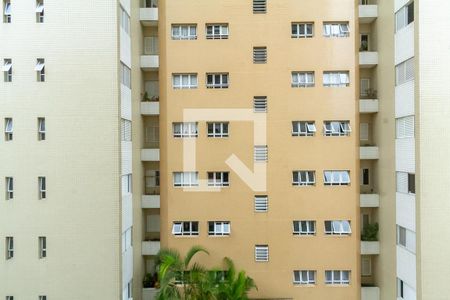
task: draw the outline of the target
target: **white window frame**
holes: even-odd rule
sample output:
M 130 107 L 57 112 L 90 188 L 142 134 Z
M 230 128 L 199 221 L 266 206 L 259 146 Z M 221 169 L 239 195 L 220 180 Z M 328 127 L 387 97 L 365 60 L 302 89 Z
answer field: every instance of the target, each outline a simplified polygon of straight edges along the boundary
M 349 121 L 324 121 L 323 128 L 324 136 L 349 136 L 352 131 Z
M 14 197 L 14 181 L 13 177 L 6 177 L 5 181 L 6 185 L 6 200 L 12 200 Z
M 4 64 L 2 68 L 2 70 L 4 73 L 4 82 L 12 82 L 12 69 L 13 71 L 12 64 L 12 59 L 4 59 Z
M 349 71 L 324 71 L 323 74 L 323 86 L 326 87 L 346 87 L 350 86 L 350 75 Z
M 415 18 L 414 3 L 414 1 L 410 1 L 398 10 L 395 14 L 395 32 L 397 32 L 406 27 L 410 24 L 414 22 Z M 409 13 L 408 9 L 411 4 L 413 7 L 413 17 L 414 17 L 412 21 L 408 23 L 409 19 Z
M 269 200 L 267 195 L 255 195 L 254 198 L 254 211 L 257 213 L 264 213 L 268 211 L 268 204 Z
M 39 258 L 42 259 L 47 257 L 47 240 L 45 236 L 41 236 L 38 238 L 39 248 Z
M 12 15 L 12 9 L 11 2 L 9 1 L 4 1 L 3 22 L 6 23 L 11 23 Z
M 197 73 L 176 73 L 172 74 L 172 84 L 174 89 L 196 89 L 198 86 L 198 80 Z
M 344 186 L 350 185 L 351 180 L 350 179 L 350 171 L 348 170 L 324 170 L 323 174 L 324 184 L 324 185 L 329 186 L 337 186 L 346 185 Z
M 210 89 L 212 88 L 217 89 L 224 89 L 228 88 L 230 83 L 229 78 L 229 73 L 206 73 L 206 87 Z
M 173 172 L 173 186 L 176 187 L 195 187 L 199 185 L 198 178 L 198 172 Z M 179 182 L 177 181 L 178 179 L 177 177 L 179 177 Z
M 351 222 L 347 220 L 328 220 L 324 221 L 324 231 L 326 235 L 336 235 L 340 236 L 345 235 L 351 235 L 352 232 L 351 227 Z M 329 229 L 326 228 L 329 227 Z
M 131 89 L 131 70 L 128 66 L 121 62 L 120 63 L 120 74 L 121 84 Z
M 413 115 L 409 115 L 411 116 L 406 116 L 398 118 L 396 118 L 396 139 L 410 138 L 414 138 L 415 136 L 415 116 Z
M 174 122 L 173 124 L 172 122 L 173 133 L 173 137 L 176 138 L 194 138 L 198 137 L 198 123 L 194 122 Z
M 293 284 L 296 285 L 315 285 L 316 283 L 316 271 L 312 270 L 294 270 L 293 273 Z
M 39 0 L 37 1 L 36 2 L 36 23 L 44 23 L 44 0 Z
M 13 258 L 14 256 L 14 238 L 10 236 L 9 236 L 5 238 L 6 252 L 6 259 L 8 260 Z
M 176 236 L 198 236 L 199 234 L 199 222 L 197 221 L 176 221 L 174 222 L 173 223 L 172 230 L 172 234 Z M 188 230 L 184 230 L 185 224 L 189 224 L 189 228 Z M 198 230 L 194 230 L 194 224 L 196 224 Z
M 126 10 L 120 5 L 120 26 L 127 35 L 130 35 L 131 22 L 130 21 L 130 16 Z
M 47 183 L 46 181 L 46 177 L 41 176 L 39 177 L 38 178 L 38 185 L 39 199 L 46 199 L 47 197 L 47 191 L 46 187 Z
M 291 73 L 291 87 L 298 88 L 307 88 L 314 87 L 315 85 L 315 72 L 313 71 L 294 71 L 292 72 Z
M 225 171 L 220 171 L 218 172 L 207 172 L 208 184 L 209 187 L 228 187 L 230 184 L 229 176 L 229 172 Z
M 38 117 L 38 140 L 41 141 L 45 140 L 46 138 L 46 129 L 45 118 L 40 117 L 39 119 Z
M 292 185 L 295 186 L 313 186 L 316 184 L 315 171 L 313 170 L 297 170 L 292 172 Z M 297 181 L 296 179 L 295 177 L 297 177 Z
M 208 235 L 211 236 L 229 236 L 231 232 L 231 223 L 228 221 L 208 221 Z M 211 230 L 211 226 L 213 226 L 213 230 Z
M 221 23 L 223 24 L 206 24 L 206 39 L 228 39 L 229 35 L 229 24 L 225 23 Z
M 13 139 L 13 119 L 11 118 L 5 118 L 5 141 L 12 141 Z
M 255 257 L 255 262 L 268 262 L 269 260 L 269 246 L 267 245 L 255 245 L 254 251 Z
M 310 220 L 294 220 L 293 223 L 293 235 L 315 235 L 316 233 L 316 221 Z M 306 230 L 303 230 L 304 227 L 306 227 Z M 298 227 L 298 230 L 295 228 Z
M 314 35 L 314 23 L 310 22 L 294 22 L 292 23 L 291 24 L 291 38 L 312 38 Z M 303 33 L 301 33 L 301 29 L 303 29 Z M 310 32 L 308 32 L 308 29 L 310 29 Z
M 350 285 L 351 271 L 347 270 L 326 270 L 325 273 L 325 284 L 330 285 Z M 349 278 L 348 279 L 344 279 L 344 273 L 345 275 L 346 273 L 345 277 Z M 326 275 L 328 274 L 332 275 L 330 276 Z M 327 278 L 330 277 L 330 279 Z
M 197 38 L 197 25 L 195 24 L 172 24 L 171 27 L 171 36 L 172 40 L 196 40 Z
M 121 121 L 121 141 L 131 142 L 132 140 L 132 121 L 122 118 Z
M 324 22 L 323 25 L 323 36 L 326 37 L 340 37 L 338 38 L 345 37 L 350 37 L 349 22 L 335 22 L 337 23 L 331 22 Z
M 396 85 L 397 86 L 401 85 L 410 81 L 413 81 L 415 77 L 415 62 L 414 57 L 412 57 L 400 63 L 395 66 L 396 82 L 395 81 Z
M 45 72 L 45 59 L 41 58 L 38 58 L 37 61 L 35 68 L 35 70 L 37 74 L 37 81 L 40 82 L 45 82 L 46 73 Z
M 208 137 L 219 138 L 229 137 L 229 122 L 207 122 L 207 131 L 208 131 L 207 135 Z
M 313 121 L 292 121 L 292 133 L 291 131 L 292 136 L 314 136 L 317 130 L 316 129 L 315 122 Z

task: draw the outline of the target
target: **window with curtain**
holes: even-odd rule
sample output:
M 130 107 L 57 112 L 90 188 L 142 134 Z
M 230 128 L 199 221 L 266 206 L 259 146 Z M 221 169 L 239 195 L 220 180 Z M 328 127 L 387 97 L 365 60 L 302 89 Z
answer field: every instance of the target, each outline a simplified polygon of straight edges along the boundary
M 348 37 L 349 35 L 349 24 L 348 22 L 336 23 L 328 23 L 324 22 L 323 27 L 323 36 L 328 37 Z
M 172 37 L 173 40 L 193 40 L 197 39 L 197 25 L 195 24 L 173 24 L 171 29 Z
M 297 72 L 297 71 L 291 73 L 291 87 L 304 87 L 302 88 L 309 87 L 314 87 L 315 83 L 314 72 L 312 71 L 305 71 Z
M 323 73 L 323 86 L 326 87 L 346 87 L 350 85 L 349 71 L 327 71 Z
M 350 171 L 349 171 L 348 171 L 326 170 L 328 171 L 324 171 L 324 185 L 349 185 L 350 183 L 350 174 L 349 176 Z

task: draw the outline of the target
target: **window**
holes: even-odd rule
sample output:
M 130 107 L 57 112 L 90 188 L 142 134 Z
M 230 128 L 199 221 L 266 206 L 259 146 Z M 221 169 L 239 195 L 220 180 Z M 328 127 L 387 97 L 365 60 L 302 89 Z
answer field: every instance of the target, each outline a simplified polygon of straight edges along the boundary
M 407 295 L 410 294 L 408 295 L 414 294 L 414 289 L 412 288 L 405 282 L 402 279 L 398 278 L 397 279 L 397 298 L 400 299 L 409 299 Z
M 131 141 L 132 139 L 132 122 L 129 120 L 121 118 L 121 141 Z
M 296 235 L 315 235 L 316 233 L 316 222 L 314 221 L 293 221 L 293 234 Z
M 14 238 L 12 237 L 6 237 L 6 259 L 12 259 L 14 256 Z
M 227 122 L 213 122 L 207 124 L 208 132 L 208 137 L 220 137 L 220 138 L 229 136 L 229 123 Z
M 361 169 L 361 180 L 360 178 L 361 185 L 368 185 L 370 184 L 369 179 L 370 178 L 369 174 L 369 170 L 368 168 L 365 168 Z
M 229 172 L 207 172 L 208 178 L 208 186 L 217 187 L 224 187 L 229 186 Z
M 158 0 L 144 0 L 143 3 L 143 7 L 148 8 L 157 8 L 158 6 Z
M 361 275 L 364 276 L 372 276 L 371 259 L 371 257 L 369 256 L 362 256 L 361 259 Z
M 197 26 L 194 24 L 175 24 L 177 25 L 172 25 L 172 39 L 175 40 L 193 40 L 197 39 Z
M 174 172 L 173 175 L 174 187 L 190 187 L 197 186 L 199 185 L 198 180 L 198 172 Z
M 129 36 L 130 32 L 130 17 L 128 13 L 126 12 L 122 6 L 120 6 L 120 27 L 124 30 L 125 34 L 126 32 Z
M 397 245 L 401 246 L 406 249 L 413 253 L 415 253 L 416 247 L 416 233 L 399 225 L 397 225 Z
M 326 37 L 348 37 L 349 35 L 349 24 L 348 22 L 344 22 L 342 23 L 324 23 L 323 26 L 323 35 Z
M 351 234 L 351 230 L 350 221 L 344 220 L 334 220 L 332 221 L 325 221 L 325 234 L 328 235 L 349 235 Z
M 206 38 L 209 39 L 228 39 L 229 33 L 229 29 L 228 24 L 207 24 L 206 27 Z
M 7 82 L 12 82 L 12 60 L 10 59 L 4 59 L 4 64 L 2 68 L 2 70 L 4 73 L 4 81 Z
M 132 174 L 121 175 L 121 181 L 122 193 L 123 195 L 132 193 Z
M 253 47 L 253 63 L 258 64 L 267 62 L 267 47 Z
M 313 121 L 293 121 L 292 124 L 292 136 L 314 136 L 314 135 L 316 131 L 315 122 Z
M 208 227 L 209 229 L 208 234 L 211 236 L 219 236 L 230 235 L 230 228 L 231 226 L 229 221 L 209 221 L 208 223 Z
M 43 295 L 41 295 L 40 297 L 39 295 L 39 300 L 47 300 L 47 296 Z
M 350 271 L 334 270 L 329 270 L 325 271 L 325 284 L 342 285 L 348 285 L 350 282 Z
M 127 297 L 128 299 L 132 299 L 132 280 L 130 280 L 127 284 Z
M 38 177 L 38 183 L 39 199 L 46 199 L 46 177 Z
M 13 178 L 11 177 L 6 177 L 5 181 L 6 183 L 6 200 L 12 200 L 14 196 L 14 189 Z
M 253 13 L 256 14 L 265 14 L 267 11 L 267 5 L 266 0 L 253 0 Z
M 38 140 L 41 141 L 46 139 L 46 131 L 45 118 L 38 118 Z
M 368 141 L 369 139 L 369 124 L 367 123 L 360 123 L 360 141 Z
M 303 171 L 293 171 L 293 178 L 292 185 L 297 186 L 311 186 L 315 185 L 315 171 L 305 171 L 301 170 Z
M 292 80 L 291 85 L 291 87 L 314 87 L 315 83 L 314 74 L 314 72 L 308 72 L 310 71 L 306 72 L 292 72 L 291 75 Z
M 6 296 L 6 300 L 14 300 L 14 297 L 12 296 Z
M 411 173 L 403 172 L 398 172 L 396 173 L 397 185 L 397 192 L 401 193 L 410 194 L 415 194 L 415 174 Z
M 415 70 L 414 65 L 414 58 L 411 58 L 397 65 L 396 66 L 396 84 L 397 86 L 412 80 L 414 80 L 414 75 Z
M 364 51 L 369 51 L 369 35 L 365 33 L 361 33 L 363 34 L 360 34 L 360 46 L 359 51 L 363 52 Z
M 291 33 L 291 37 L 294 38 L 312 38 L 313 36 L 313 28 L 314 24 L 312 23 L 292 23 L 291 28 L 292 29 Z
M 414 21 L 414 2 L 411 2 L 398 10 L 395 15 L 396 24 L 395 25 L 396 32 L 400 30 L 408 25 Z
M 121 62 L 120 64 L 120 68 L 121 84 L 129 88 L 131 88 L 131 69 L 127 66 Z
M 316 271 L 310 270 L 297 270 L 293 271 L 293 283 L 296 285 L 311 285 L 316 283 L 315 276 L 316 278 Z
M 172 232 L 173 235 L 180 236 L 198 236 L 199 234 L 199 229 L 198 222 L 196 221 L 178 221 L 173 223 Z
M 36 1 L 36 23 L 44 23 L 44 2 L 43 0 L 40 0 Z
M 350 84 L 349 75 L 349 71 L 328 71 L 323 73 L 323 86 L 326 87 L 348 87 Z
M 370 93 L 370 79 L 368 78 L 361 78 L 360 81 L 360 97 L 364 98 L 365 97 L 369 97 Z
M 173 88 L 176 89 L 193 89 L 197 88 L 198 85 L 197 74 L 173 74 Z
M 253 100 L 253 104 L 254 112 L 267 112 L 267 97 L 265 96 L 255 96 Z
M 415 135 L 415 130 L 414 126 L 415 118 L 414 116 L 404 116 L 406 117 L 397 118 L 396 121 L 396 137 L 397 139 L 404 138 L 413 138 Z
M 11 2 L 8 0 L 4 0 L 3 3 L 4 3 L 4 7 L 3 22 L 6 23 L 11 23 Z
M 12 141 L 13 139 L 13 119 L 11 118 L 5 118 L 5 141 Z
M 324 135 L 327 136 L 349 136 L 351 132 L 351 128 L 349 122 L 350 121 L 324 121 Z
M 257 145 L 259 146 L 254 146 L 254 161 L 257 162 L 267 162 L 268 160 L 268 146 L 266 145 Z
M 255 212 L 267 212 L 268 210 L 268 196 L 266 195 L 255 195 L 254 198 L 254 208 Z
M 176 138 L 198 137 L 198 124 L 194 122 L 190 122 L 180 123 L 176 122 L 178 123 L 173 123 L 173 136 Z
M 229 74 L 227 73 L 207 73 L 206 78 L 207 76 L 207 88 L 228 88 L 229 84 Z
M 258 262 L 265 262 L 269 261 L 269 249 L 268 245 L 256 245 L 255 248 L 255 261 Z
M 40 82 L 45 82 L 45 60 L 41 58 L 38 58 L 37 61 L 35 68 L 35 70 L 37 73 L 37 81 Z
M 46 237 L 39 237 L 39 258 L 45 258 L 47 255 L 47 243 Z
M 331 170 L 327 171 L 324 171 L 324 185 L 349 185 L 350 183 L 350 178 L 349 171 L 342 171 Z
M 122 253 L 125 252 L 132 247 L 133 242 L 132 237 L 133 227 L 130 227 L 123 232 L 122 233 Z

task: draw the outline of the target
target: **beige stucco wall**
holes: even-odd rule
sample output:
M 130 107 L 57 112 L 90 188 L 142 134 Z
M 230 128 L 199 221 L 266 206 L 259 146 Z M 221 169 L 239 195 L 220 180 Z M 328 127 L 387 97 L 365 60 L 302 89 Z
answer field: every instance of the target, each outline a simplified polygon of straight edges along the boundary
M 37 299 L 39 295 L 46 295 L 51 299 L 121 299 L 120 276 L 120 211 L 118 63 L 118 7 L 115 1 L 98 0 L 95 4 L 65 1 L 45 1 L 45 24 L 35 24 L 35 2 L 23 1 L 13 1 L 13 20 L 11 24 L 0 23 L 0 59 L 13 58 L 13 83 L 0 82 L 0 117 L 3 130 L 4 117 L 12 117 L 14 121 L 14 140 L 10 142 L 0 141 L 0 196 L 0 248 L 2 255 L 0 261 L 0 297 L 11 295 L 18 299 Z M 14 201 L 5 201 L 4 176 L 13 176 L 15 187 Z M 35 58 L 45 58 L 46 82 L 36 82 Z M 47 176 L 47 200 L 37 200 L 37 176 Z M 13 236 L 15 244 L 15 258 L 5 261 L 5 236 Z M 45 141 L 37 141 L 37 117 L 46 117 L 47 137 Z M 48 258 L 38 259 L 38 236 L 47 236 Z

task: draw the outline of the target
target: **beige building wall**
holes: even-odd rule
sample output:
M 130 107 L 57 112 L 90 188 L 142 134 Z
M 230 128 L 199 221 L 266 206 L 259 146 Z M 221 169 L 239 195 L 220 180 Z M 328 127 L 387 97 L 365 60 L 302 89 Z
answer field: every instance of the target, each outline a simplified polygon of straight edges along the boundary
M 95 5 L 86 2 L 56 1 L 45 1 L 45 20 L 43 24 L 36 24 L 35 1 L 12 1 L 12 24 L 0 23 L 0 59 L 11 58 L 13 62 L 13 82 L 0 81 L 0 118 L 2 134 L 0 141 L 0 276 L 0 298 L 10 295 L 17 299 L 38 299 L 38 295 L 47 295 L 49 299 L 121 299 L 120 216 L 120 165 L 118 49 L 118 5 L 116 1 L 95 0 Z M 36 58 L 45 58 L 46 82 L 36 82 Z M 14 136 L 12 141 L 4 141 L 4 121 L 6 117 L 13 118 Z M 46 117 L 46 141 L 37 141 L 37 117 Z M 38 200 L 38 176 L 45 176 L 47 180 L 47 200 Z M 5 200 L 5 176 L 14 177 L 14 200 Z M 5 260 L 5 236 L 14 236 L 14 259 Z M 47 236 L 47 258 L 38 258 L 38 236 Z

